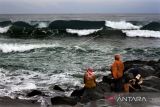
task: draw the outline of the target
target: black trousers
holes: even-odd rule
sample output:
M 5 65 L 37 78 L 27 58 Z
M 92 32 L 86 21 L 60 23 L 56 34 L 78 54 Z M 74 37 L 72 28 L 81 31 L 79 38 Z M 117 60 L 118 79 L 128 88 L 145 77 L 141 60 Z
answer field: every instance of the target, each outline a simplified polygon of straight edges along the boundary
M 120 79 L 114 79 L 115 90 L 114 88 L 115 92 L 122 92 L 123 91 L 123 87 L 122 78 L 118 78 Z

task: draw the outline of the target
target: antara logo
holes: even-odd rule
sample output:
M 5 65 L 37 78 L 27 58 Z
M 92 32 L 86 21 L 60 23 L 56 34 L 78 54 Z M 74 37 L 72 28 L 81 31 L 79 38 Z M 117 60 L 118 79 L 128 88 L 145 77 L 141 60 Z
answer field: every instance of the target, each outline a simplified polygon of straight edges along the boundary
M 138 96 L 134 97 L 136 96 L 118 96 L 116 100 L 118 101 L 116 102 L 147 102 L 147 101 L 146 97 L 142 97 Z

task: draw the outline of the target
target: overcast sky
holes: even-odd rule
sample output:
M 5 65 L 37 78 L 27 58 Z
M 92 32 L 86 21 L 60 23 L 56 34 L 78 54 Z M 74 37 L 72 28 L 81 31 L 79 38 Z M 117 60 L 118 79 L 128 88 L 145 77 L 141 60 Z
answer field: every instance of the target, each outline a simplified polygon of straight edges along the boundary
M 160 0 L 0 0 L 0 12 L 1 14 L 8 13 L 160 13 Z

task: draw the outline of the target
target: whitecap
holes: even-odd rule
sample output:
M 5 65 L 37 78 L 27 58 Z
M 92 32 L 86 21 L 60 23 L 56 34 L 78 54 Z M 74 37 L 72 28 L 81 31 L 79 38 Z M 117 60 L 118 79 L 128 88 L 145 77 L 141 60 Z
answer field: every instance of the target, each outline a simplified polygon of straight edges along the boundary
M 33 83 L 25 83 L 21 85 L 15 85 L 11 87 L 12 92 L 13 91 L 17 91 L 28 90 L 36 89 L 37 88 L 35 84 Z
M 105 24 L 108 28 L 109 27 L 116 29 L 138 29 L 142 27 L 143 26 L 138 26 L 134 25 L 131 23 L 124 21 L 116 21 L 118 22 L 112 21 L 106 21 Z
M 3 53 L 16 52 L 23 52 L 28 51 L 33 49 L 46 48 L 55 47 L 58 45 L 54 44 L 14 44 L 0 43 L 0 49 Z
M 39 22 L 38 24 L 38 28 L 44 28 L 48 27 L 48 24 L 45 22 Z
M 83 36 L 91 34 L 96 32 L 100 30 L 103 30 L 101 29 L 84 29 L 80 30 L 76 29 L 67 29 L 65 30 L 69 33 L 76 34 L 80 36 Z
M 127 36 L 130 37 L 149 37 L 160 38 L 160 31 L 156 31 L 146 30 L 124 30 L 121 32 L 126 33 Z
M 6 26 L 8 27 L 0 27 L 0 33 L 5 33 L 9 30 L 10 26 Z

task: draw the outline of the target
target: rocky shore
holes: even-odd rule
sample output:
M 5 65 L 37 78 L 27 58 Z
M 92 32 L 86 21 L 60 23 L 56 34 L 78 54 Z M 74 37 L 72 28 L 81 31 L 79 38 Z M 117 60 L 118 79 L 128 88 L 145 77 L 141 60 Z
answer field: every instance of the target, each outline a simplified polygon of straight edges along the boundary
M 160 84 L 159 86 L 160 80 L 160 60 L 156 61 L 148 61 L 134 60 L 132 61 L 128 61 L 124 62 L 125 66 L 125 72 L 130 69 L 134 66 L 136 65 L 140 69 L 140 73 L 142 76 L 144 80 L 142 85 L 142 89 L 134 93 L 140 92 L 143 93 L 153 92 L 156 93 L 160 92 Z M 83 98 L 81 96 L 83 95 L 84 89 L 82 88 L 78 89 L 76 89 L 72 92 L 70 96 L 65 96 L 60 95 L 58 96 L 54 96 L 54 97 L 49 99 L 50 105 L 57 105 L 74 106 L 78 107 L 77 104 L 81 102 L 81 103 L 86 102 L 84 103 L 91 102 L 87 99 L 86 98 L 83 102 Z M 15 100 L 8 98 L 4 97 L 6 98 L 0 98 L 0 107 L 39 107 L 40 105 L 40 101 L 38 104 L 36 100 L 35 101 L 14 99 Z M 97 83 L 97 86 L 95 90 L 95 96 L 94 94 L 95 99 L 99 100 L 100 99 L 106 99 L 105 93 L 113 93 L 113 92 L 110 86 L 111 82 L 111 76 L 109 75 L 103 77 L 102 81 Z M 29 98 L 36 96 L 42 96 L 47 97 L 44 92 L 42 92 L 38 90 L 31 90 L 26 96 Z M 53 87 L 53 89 L 62 93 L 65 93 L 65 90 L 60 87 L 56 85 L 56 86 Z

